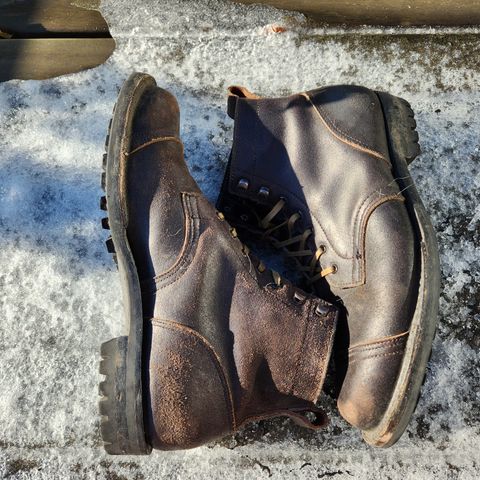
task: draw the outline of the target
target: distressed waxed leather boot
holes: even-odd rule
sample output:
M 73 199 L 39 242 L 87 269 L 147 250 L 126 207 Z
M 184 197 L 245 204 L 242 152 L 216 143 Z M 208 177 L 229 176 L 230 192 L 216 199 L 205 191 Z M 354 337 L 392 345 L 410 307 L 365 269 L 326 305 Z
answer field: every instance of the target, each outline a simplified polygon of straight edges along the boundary
M 183 158 L 183 146 L 179 138 L 179 110 L 175 98 L 157 85 L 150 75 L 136 73 L 129 78 L 120 92 L 109 131 L 102 183 L 106 191 L 100 206 L 109 213 L 103 224 L 111 233 L 106 246 L 115 256 L 121 277 L 128 333 L 103 344 L 100 371 L 107 377 L 100 385 L 100 411 L 103 416 L 101 432 L 107 452 L 115 454 L 146 454 L 153 448 L 166 450 L 195 447 L 235 431 L 247 422 L 277 416 L 289 416 L 303 426 L 314 429 L 325 425 L 326 416 L 314 405 L 321 391 L 333 341 L 338 310 L 326 302 L 303 292 L 263 265 L 238 239 L 235 231 L 205 198 L 189 173 Z
M 413 112 L 407 102 L 397 97 L 356 86 L 332 86 L 281 98 L 261 98 L 242 87 L 230 87 L 227 112 L 235 121 L 233 146 L 218 204 L 231 224 L 237 227 L 241 239 L 260 238 L 283 250 L 287 257 L 293 259 L 304 280 L 321 297 L 335 301 L 341 309 L 335 348 L 335 371 L 338 382 L 338 408 L 343 417 L 361 430 L 366 441 L 375 446 L 391 446 L 402 434 L 415 407 L 424 376 L 436 325 L 439 293 L 439 264 L 435 233 L 406 166 L 420 153 Z

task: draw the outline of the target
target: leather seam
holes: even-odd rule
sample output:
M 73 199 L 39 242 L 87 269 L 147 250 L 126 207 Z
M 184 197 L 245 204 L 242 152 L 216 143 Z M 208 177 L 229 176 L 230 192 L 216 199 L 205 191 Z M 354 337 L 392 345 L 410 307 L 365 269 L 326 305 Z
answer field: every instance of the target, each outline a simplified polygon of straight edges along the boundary
M 228 383 L 225 369 L 218 355 L 213 347 L 203 335 L 189 327 L 173 321 L 165 320 L 156 318 L 152 318 L 151 321 L 154 325 L 191 336 L 197 339 L 209 354 L 213 361 L 222 384 L 224 397 L 230 416 L 230 425 L 233 431 L 237 429 L 233 400 L 233 395 Z
M 362 236 L 362 226 L 361 224 L 365 215 L 376 202 L 383 198 L 387 198 L 386 196 L 377 198 L 378 199 L 374 200 L 364 208 L 364 206 L 375 194 L 382 195 L 382 193 L 377 190 L 375 190 L 365 197 L 360 205 L 357 209 L 353 223 L 352 248 L 351 252 L 354 252 L 356 246 L 358 247 L 359 240 L 361 240 Z M 362 265 L 365 259 L 365 248 L 361 246 L 362 256 Z M 362 284 L 365 279 L 363 276 L 364 267 L 362 266 Z M 352 267 L 352 284 L 354 281 L 354 271 Z M 360 235 L 356 234 L 359 227 L 360 229 Z M 358 225 L 360 222 L 360 228 Z
M 376 340 L 369 342 L 359 344 L 349 348 L 349 350 L 360 349 L 364 347 L 368 347 L 373 346 L 378 344 L 381 345 L 394 342 L 400 341 L 404 339 L 410 332 L 409 330 L 407 331 L 402 333 L 395 336 L 393 337 L 395 338 L 389 337 L 383 339 L 377 340 Z
M 321 369 L 318 369 L 317 373 L 316 380 L 319 385 L 315 394 L 315 401 L 317 401 L 320 396 L 325 380 L 327 373 L 328 367 L 332 355 L 334 340 L 334 336 L 336 332 L 337 319 L 338 311 L 334 311 L 336 312 L 328 315 L 323 322 L 323 327 L 325 328 L 326 332 L 325 338 L 328 343 L 328 346 L 326 350 L 326 356 Z M 333 319 L 328 317 L 333 316 Z M 320 319 L 315 320 L 320 322 Z M 317 380 L 320 378 L 320 382 Z
M 138 81 L 128 93 L 128 105 L 125 114 L 126 121 L 124 122 L 121 135 L 119 152 L 120 156 L 118 188 L 120 200 L 120 209 L 122 218 L 122 222 L 125 227 L 128 225 L 127 204 L 127 177 L 126 179 L 127 161 L 128 153 L 125 146 L 127 134 L 128 119 L 130 118 L 133 123 L 133 115 L 131 118 L 130 116 L 133 109 L 133 100 L 138 89 L 145 80 L 145 77 L 141 77 Z M 131 142 L 131 131 L 129 139 Z
M 366 278 L 366 263 L 365 246 L 366 232 L 368 221 L 373 212 L 381 205 L 390 201 L 395 201 L 404 202 L 405 200 L 403 196 L 399 193 L 393 195 L 383 196 L 379 198 L 375 201 L 368 205 L 368 206 L 362 213 L 360 217 L 360 237 L 356 243 L 360 245 L 360 247 L 362 254 L 360 277 L 361 280 L 353 286 L 359 285 L 364 283 Z M 352 282 L 354 281 L 353 274 L 352 270 Z M 355 246 L 355 240 L 353 244 Z
M 155 137 L 135 148 L 129 152 L 124 155 L 128 157 L 138 152 L 151 145 L 162 142 L 167 141 L 173 141 L 181 145 L 182 147 L 182 152 L 183 150 L 183 145 L 181 141 L 178 137 L 172 136 L 163 136 L 161 137 Z
M 320 320 L 314 312 L 316 302 L 310 300 L 310 305 L 309 312 L 306 316 L 305 329 L 299 355 L 297 358 L 295 375 L 290 394 L 294 395 L 297 388 L 297 383 L 300 370 L 305 370 L 305 360 L 308 356 L 303 353 L 309 348 L 309 344 L 307 344 L 307 338 L 311 339 L 313 334 L 310 330 L 315 327 L 314 322 L 320 322 Z M 331 334 L 335 324 L 327 317 L 323 323 L 323 327 L 327 330 L 325 341 L 330 343 L 327 349 L 327 361 L 324 361 L 317 369 L 314 381 L 313 399 L 309 399 L 309 401 L 314 402 L 317 400 L 320 394 L 323 383 L 322 379 L 325 379 L 326 370 L 330 356 L 332 343 Z
M 312 301 L 311 300 L 309 308 L 310 312 L 306 317 L 306 321 L 304 323 L 304 329 L 302 341 L 297 358 L 295 364 L 295 371 L 290 389 L 289 390 L 289 395 L 293 395 L 296 389 L 300 367 L 303 366 L 303 362 L 304 356 L 303 354 L 305 350 L 305 344 L 307 339 L 308 327 L 311 320 Z
M 393 347 L 395 348 L 402 345 L 403 341 L 403 338 L 399 340 L 393 340 L 389 342 L 385 342 L 385 344 L 374 346 L 367 348 L 361 348 L 350 351 L 349 352 L 349 356 L 353 357 L 357 354 L 378 350 L 385 349 Z
M 177 281 L 190 268 L 191 262 L 188 263 L 191 255 L 195 256 L 196 247 L 198 243 L 200 226 L 196 220 L 200 220 L 197 211 L 193 212 L 196 208 L 196 195 L 187 194 L 182 192 L 182 198 L 184 201 L 185 216 L 186 224 L 185 241 L 181 251 L 174 265 L 164 272 L 154 277 L 153 280 L 155 282 L 157 291 Z M 190 202 L 195 197 L 195 206 Z
M 378 199 L 367 205 L 368 206 L 364 209 L 365 204 L 376 194 L 379 194 L 379 192 L 375 190 L 368 195 L 364 199 L 360 205 L 357 209 L 354 219 L 353 224 L 353 233 L 352 238 L 351 251 L 354 252 L 356 244 L 358 246 L 358 239 L 356 234 L 358 227 L 359 221 L 361 225 L 361 223 L 366 210 L 367 212 L 369 209 Z M 352 265 L 351 278 L 351 282 L 354 283 L 354 265 Z M 365 254 L 363 246 L 361 246 L 362 254 L 362 263 L 364 262 Z M 364 269 L 362 266 L 361 270 L 362 278 L 361 282 L 365 281 L 364 280 L 363 273 Z M 361 231 L 360 233 L 360 239 L 361 237 Z
M 384 357 L 391 356 L 399 354 L 403 354 L 405 350 L 403 349 L 392 352 L 380 354 L 372 355 L 360 358 L 356 358 L 350 361 L 349 362 L 349 366 L 350 365 L 359 361 L 367 360 L 371 359 Z
M 329 132 L 339 140 L 353 148 L 358 149 L 364 152 L 382 160 L 391 166 L 390 162 L 386 159 L 384 155 L 368 146 L 359 140 L 346 133 L 337 126 L 334 123 L 331 118 L 321 105 L 316 105 L 306 91 L 299 94 L 307 99 L 318 115 Z

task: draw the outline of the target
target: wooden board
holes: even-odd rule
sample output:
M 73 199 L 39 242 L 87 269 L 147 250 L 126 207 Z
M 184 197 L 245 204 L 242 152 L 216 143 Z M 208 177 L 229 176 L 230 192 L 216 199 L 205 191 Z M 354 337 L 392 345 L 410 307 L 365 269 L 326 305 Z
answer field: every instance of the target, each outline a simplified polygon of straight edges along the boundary
M 363 24 L 378 25 L 432 25 L 463 26 L 480 25 L 480 0 L 239 0 L 243 3 L 252 4 L 269 4 L 283 9 L 299 11 L 305 13 L 318 21 L 327 23 L 357 25 Z
M 20 38 L 33 37 L 70 36 L 69 34 L 93 36 L 109 36 L 108 27 L 100 12 L 92 8 L 99 8 L 100 0 L 0 0 L 0 31 L 8 33 Z
M 109 33 L 108 26 L 98 10 L 100 0 L 0 0 L 0 82 L 15 78 L 22 79 L 42 79 L 95 67 L 105 61 L 114 50 L 115 44 Z
M 5 81 L 13 78 L 22 79 L 43 79 L 74 72 L 94 67 L 104 62 L 111 54 L 116 46 L 112 38 L 67 38 L 54 39 L 0 39 L 0 81 Z

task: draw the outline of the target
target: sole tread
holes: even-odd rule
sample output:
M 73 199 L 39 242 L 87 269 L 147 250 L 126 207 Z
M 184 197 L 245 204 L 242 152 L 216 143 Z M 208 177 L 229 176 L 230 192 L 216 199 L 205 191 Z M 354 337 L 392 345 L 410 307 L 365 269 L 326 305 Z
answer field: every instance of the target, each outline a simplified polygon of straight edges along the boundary
M 132 118 L 136 103 L 146 90 L 155 84 L 153 78 L 143 74 L 133 74 L 125 83 L 113 110 L 114 117 L 110 120 L 105 141 L 105 152 L 102 158 L 101 188 L 105 193 L 100 200 L 100 209 L 108 213 L 101 221 L 102 229 L 110 230 L 111 236 L 105 240 L 107 250 L 111 255 L 118 269 L 119 258 L 122 264 L 122 290 L 127 299 L 125 313 L 128 329 L 128 336 L 118 337 L 102 344 L 99 372 L 106 377 L 99 384 L 99 409 L 101 417 L 100 428 L 105 450 L 110 454 L 131 454 L 142 455 L 151 453 L 151 446 L 146 442 L 143 419 L 141 372 L 142 336 L 143 321 L 140 288 L 135 264 L 125 237 L 125 232 L 121 221 L 118 179 L 121 173 L 120 160 L 122 154 L 117 143 L 120 138 L 124 138 L 125 126 Z M 111 144 L 112 138 L 116 141 Z
M 407 342 L 406 351 L 395 389 L 383 418 L 377 426 L 369 430 L 363 431 L 363 436 L 367 443 L 379 447 L 388 447 L 394 444 L 404 432 L 418 404 L 421 393 L 421 387 L 424 383 L 427 375 L 427 367 L 430 356 L 437 320 L 440 273 L 436 238 L 427 213 L 408 171 L 408 165 L 420 152 L 413 111 L 407 101 L 382 92 L 378 92 L 386 121 L 390 152 L 393 166 L 393 172 L 405 197 L 412 223 L 423 246 L 421 252 L 421 269 L 419 281 L 419 295 L 416 309 L 410 328 L 412 333 Z

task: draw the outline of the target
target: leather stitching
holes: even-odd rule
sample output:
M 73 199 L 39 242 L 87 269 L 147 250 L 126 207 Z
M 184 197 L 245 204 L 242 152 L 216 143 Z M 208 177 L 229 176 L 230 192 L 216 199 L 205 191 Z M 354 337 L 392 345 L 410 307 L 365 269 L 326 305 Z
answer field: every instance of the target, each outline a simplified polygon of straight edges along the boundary
M 403 337 L 398 340 L 394 340 L 388 341 L 383 344 L 370 347 L 366 348 L 360 348 L 356 349 L 349 351 L 349 356 L 354 356 L 354 355 L 372 351 L 377 350 L 385 349 L 393 347 L 400 347 L 403 342 L 404 344 L 405 338 Z
M 125 121 L 124 123 L 120 141 L 120 155 L 119 176 L 118 183 L 119 187 L 120 207 L 121 214 L 124 226 L 128 225 L 128 218 L 125 207 L 126 205 L 126 180 L 124 172 L 127 169 L 125 164 L 128 153 L 126 150 L 126 140 L 128 121 Z M 125 119 L 129 119 L 133 108 L 133 103 L 132 101 L 135 96 L 138 89 L 145 80 L 145 77 L 141 77 L 128 94 L 129 99 L 127 108 L 125 114 Z
M 312 322 L 321 322 L 313 311 L 316 306 L 316 302 L 311 301 L 308 315 L 305 324 L 305 328 L 302 343 L 296 363 L 296 368 L 294 378 L 290 392 L 291 395 L 296 395 L 295 392 L 297 388 L 298 374 L 299 376 L 300 369 L 305 370 L 304 361 L 307 357 L 307 355 L 303 353 L 310 348 L 306 341 Z M 326 358 L 329 358 L 332 344 L 331 340 L 332 330 L 335 324 L 327 317 L 322 323 L 327 332 L 325 338 L 327 342 L 331 342 L 327 346 Z M 329 362 L 325 362 L 319 367 L 315 376 L 314 387 L 319 383 L 319 379 L 324 379 L 326 368 Z M 308 401 L 315 402 L 320 395 L 320 391 L 323 385 L 322 381 L 314 395 L 313 399 Z
M 354 252 L 357 245 L 358 247 L 358 238 L 357 231 L 359 222 L 363 217 L 365 213 L 364 206 L 372 197 L 380 193 L 377 191 L 373 191 L 364 199 L 358 208 L 355 215 L 353 225 L 353 230 L 351 251 Z M 363 263 L 365 262 L 365 254 L 364 247 L 360 246 L 362 257 L 361 263 L 362 263 L 361 269 L 361 273 L 362 277 L 359 283 L 363 283 L 364 279 L 363 273 L 364 271 Z M 351 282 L 354 283 L 354 271 L 355 265 L 352 265 L 351 278 Z M 366 210 L 367 212 L 371 204 L 367 206 Z
M 151 322 L 155 325 L 173 331 L 178 332 L 195 337 L 210 355 L 217 370 L 223 389 L 225 399 L 230 416 L 230 422 L 232 430 L 235 431 L 237 427 L 236 422 L 232 392 L 229 384 L 227 381 L 227 377 L 225 369 L 220 358 L 213 347 L 203 335 L 187 326 L 172 321 L 155 318 L 151 318 Z
M 130 153 L 125 153 L 126 156 L 130 156 L 147 147 L 153 144 L 154 144 L 166 141 L 173 141 L 180 144 L 182 147 L 182 153 L 183 151 L 183 144 L 179 138 L 174 136 L 164 136 L 162 137 L 157 137 L 153 138 L 137 147 L 129 152 Z
M 142 293 L 154 293 L 159 290 L 166 287 L 180 278 L 189 268 L 191 264 L 190 260 L 195 254 L 196 247 L 198 243 L 200 226 L 199 217 L 197 212 L 196 195 L 186 193 L 182 193 L 182 201 L 184 207 L 185 223 L 185 241 L 174 265 L 164 272 L 147 281 L 142 281 L 142 284 L 150 284 L 154 282 L 155 286 L 151 285 L 150 289 L 146 288 L 142 288 Z M 193 198 L 196 201 L 192 202 Z
M 170 268 L 154 277 L 155 282 L 164 278 L 168 278 L 178 270 L 180 269 L 182 265 L 188 260 L 187 256 L 191 249 L 193 238 L 197 236 L 195 230 L 195 222 L 193 222 L 192 207 L 189 196 L 183 193 L 182 194 L 182 201 L 184 209 L 185 228 L 184 235 L 184 243 L 175 263 Z
M 297 358 L 295 362 L 295 370 L 289 391 L 289 395 L 293 395 L 296 389 L 300 367 L 301 365 L 303 368 L 303 361 L 305 357 L 304 352 L 306 348 L 306 342 L 309 324 L 312 319 L 312 315 L 311 314 L 313 302 L 311 302 L 310 311 L 306 318 L 304 322 L 304 329 L 302 341 L 300 348 L 298 349 L 298 353 Z
M 359 344 L 349 348 L 349 350 L 360 349 L 364 347 L 368 347 L 373 346 L 379 344 L 384 344 L 401 340 L 405 338 L 410 332 L 411 331 L 406 331 L 406 332 L 393 336 L 386 337 L 382 339 L 376 340 L 369 342 Z
M 356 358 L 350 361 L 349 362 L 349 366 L 350 365 L 359 361 L 372 359 L 377 358 L 385 357 L 395 355 L 402 354 L 404 353 L 404 349 L 396 351 L 387 353 L 373 355 L 367 356 L 360 358 Z
M 390 163 L 383 154 L 365 144 L 361 141 L 353 137 L 342 130 L 337 126 L 322 106 L 314 103 L 307 92 L 302 92 L 300 95 L 307 99 L 313 107 L 322 121 L 329 131 L 331 133 L 342 142 L 354 148 L 359 149 L 384 161 L 390 166 Z
M 357 226 L 360 219 L 362 219 L 365 213 L 364 206 L 375 194 L 378 194 L 378 191 L 373 191 L 363 200 L 361 204 L 357 210 L 354 218 L 353 229 L 352 242 L 351 251 L 354 252 L 355 250 L 355 246 L 358 245 L 358 237 L 356 234 L 358 226 Z M 365 252 L 363 246 L 360 246 L 361 251 L 362 255 L 362 264 L 365 260 Z M 354 282 L 354 266 L 352 266 L 351 281 Z M 363 283 L 364 279 L 362 272 L 363 273 L 364 268 L 361 268 L 361 273 L 362 277 L 359 283 Z M 371 205 L 368 205 L 366 208 L 367 212 Z
M 381 205 L 390 201 L 395 201 L 404 202 L 405 198 L 399 193 L 393 195 L 385 196 L 381 197 L 371 204 L 368 207 L 362 214 L 360 234 L 359 244 L 362 252 L 361 273 L 362 282 L 364 282 L 366 277 L 366 269 L 365 248 L 365 244 L 366 232 L 368 221 L 372 213 Z

